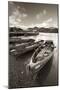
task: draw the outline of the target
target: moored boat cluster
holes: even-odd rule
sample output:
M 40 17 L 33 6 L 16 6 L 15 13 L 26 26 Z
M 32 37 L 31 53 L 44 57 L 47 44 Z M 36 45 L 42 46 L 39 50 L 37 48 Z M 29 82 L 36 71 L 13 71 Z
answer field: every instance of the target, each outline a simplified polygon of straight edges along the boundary
M 25 37 L 25 34 L 27 36 L 31 35 L 29 36 L 38 35 L 38 33 L 34 32 L 20 31 L 22 30 L 18 31 L 20 32 L 14 31 L 11 30 L 9 33 L 9 52 L 12 56 L 13 55 L 17 56 L 25 53 L 30 51 L 34 50 L 34 51 L 31 58 L 30 62 L 27 64 L 26 63 L 26 67 L 28 71 L 29 72 L 30 72 L 34 73 L 38 71 L 49 61 L 53 54 L 54 48 L 55 48 L 54 44 L 52 40 L 42 40 L 36 41 L 33 39 L 27 37 L 27 38 L 23 38 L 20 36 L 24 36 Z

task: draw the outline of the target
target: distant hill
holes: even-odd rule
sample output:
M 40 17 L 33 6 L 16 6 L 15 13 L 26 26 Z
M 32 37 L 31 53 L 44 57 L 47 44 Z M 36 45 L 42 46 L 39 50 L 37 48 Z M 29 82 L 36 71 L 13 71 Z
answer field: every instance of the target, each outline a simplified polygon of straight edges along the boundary
M 58 33 L 58 28 L 39 28 L 39 32 L 43 32 L 50 33 Z
M 33 31 L 37 31 L 47 33 L 58 33 L 58 28 L 50 27 L 51 28 L 47 28 L 41 27 L 43 28 L 35 27 L 33 28 L 28 28 L 28 30 Z
M 52 33 L 58 33 L 58 28 L 40 28 L 39 31 L 40 32 Z
M 45 27 L 39 28 L 39 27 L 27 28 L 26 30 L 20 29 L 22 28 L 10 27 L 9 30 L 11 32 L 38 32 L 51 33 L 58 33 L 58 28 L 51 27 L 49 28 L 43 28 Z
M 9 30 L 11 32 L 16 32 L 25 31 L 23 29 L 14 27 L 10 27 Z

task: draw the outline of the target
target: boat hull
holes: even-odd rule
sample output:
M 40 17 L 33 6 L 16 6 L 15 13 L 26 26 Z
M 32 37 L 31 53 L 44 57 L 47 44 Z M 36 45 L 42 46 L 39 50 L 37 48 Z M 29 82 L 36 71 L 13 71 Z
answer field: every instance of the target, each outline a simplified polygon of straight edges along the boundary
M 37 48 L 33 54 L 31 60 L 30 61 L 26 66 L 29 73 L 33 73 L 31 74 L 33 75 L 42 69 L 49 60 L 50 60 L 54 53 L 54 44 L 53 43 L 49 43 L 49 44 L 46 43 L 42 45 L 42 46 Z M 46 47 L 46 45 L 47 45 L 47 46 Z M 43 48 L 42 49 L 42 47 L 43 47 Z
M 29 43 L 24 44 L 26 43 L 23 44 L 25 45 L 20 44 L 20 45 L 15 47 L 14 49 L 10 50 L 10 53 L 13 55 L 20 55 L 25 53 L 29 51 L 35 50 L 37 47 L 42 45 L 44 41 L 37 41 L 39 42 Z
M 30 65 L 30 63 L 27 67 L 29 68 L 29 73 L 30 71 L 33 75 L 34 74 L 41 70 L 51 58 L 53 56 L 53 52 L 49 55 L 51 56 L 49 56 L 45 59 L 44 60 L 37 63 L 33 65 Z

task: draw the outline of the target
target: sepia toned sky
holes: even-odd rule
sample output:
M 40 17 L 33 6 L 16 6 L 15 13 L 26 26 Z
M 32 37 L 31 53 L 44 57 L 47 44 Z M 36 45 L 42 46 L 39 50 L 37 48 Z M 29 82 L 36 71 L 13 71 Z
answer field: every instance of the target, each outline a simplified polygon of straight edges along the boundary
M 38 27 L 58 27 L 58 5 L 54 4 L 44 4 L 36 3 L 38 4 L 34 3 L 30 3 L 16 2 L 9 1 L 8 3 L 8 7 L 9 21 L 9 26 L 12 26 L 25 28 L 37 26 Z

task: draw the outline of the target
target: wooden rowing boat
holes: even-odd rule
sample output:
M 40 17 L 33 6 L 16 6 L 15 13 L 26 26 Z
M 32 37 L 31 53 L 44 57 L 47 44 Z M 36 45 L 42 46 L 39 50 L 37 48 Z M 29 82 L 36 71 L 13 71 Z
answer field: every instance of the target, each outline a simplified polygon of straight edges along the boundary
M 10 45 L 11 44 L 20 43 L 24 43 L 31 42 L 31 43 L 35 41 L 34 39 L 24 39 L 16 37 L 16 38 L 11 37 L 9 40 Z
M 43 44 L 44 40 L 42 40 L 32 43 L 24 43 L 17 45 L 19 44 L 16 45 L 14 49 L 10 50 L 10 53 L 13 55 L 20 55 L 29 51 L 34 50 L 39 46 Z
M 26 66 L 26 67 L 28 71 L 29 72 L 33 74 L 34 74 L 40 70 L 42 67 L 43 69 L 43 67 L 50 59 L 53 55 L 54 47 L 54 45 L 52 41 L 45 41 L 45 43 L 41 46 L 38 47 L 33 54 L 30 61 Z

